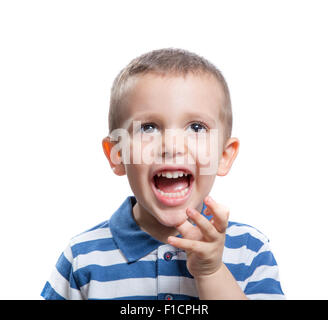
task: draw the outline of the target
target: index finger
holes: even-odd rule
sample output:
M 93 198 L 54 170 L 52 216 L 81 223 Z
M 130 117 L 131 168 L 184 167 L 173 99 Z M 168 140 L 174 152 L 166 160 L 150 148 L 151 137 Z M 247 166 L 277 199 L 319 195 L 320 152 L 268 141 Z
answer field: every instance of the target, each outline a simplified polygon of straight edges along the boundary
M 188 216 L 194 221 L 196 225 L 199 229 L 202 235 L 202 237 L 208 241 L 213 241 L 217 239 L 218 235 L 218 231 L 212 223 L 196 210 L 192 208 L 188 208 L 187 211 Z
M 208 213 L 214 216 L 213 217 L 214 223 L 213 224 L 217 230 L 221 233 L 224 233 L 228 225 L 229 211 L 229 209 L 223 205 L 216 202 L 209 196 L 207 196 L 204 200 L 205 203 L 207 207 L 207 213 Z

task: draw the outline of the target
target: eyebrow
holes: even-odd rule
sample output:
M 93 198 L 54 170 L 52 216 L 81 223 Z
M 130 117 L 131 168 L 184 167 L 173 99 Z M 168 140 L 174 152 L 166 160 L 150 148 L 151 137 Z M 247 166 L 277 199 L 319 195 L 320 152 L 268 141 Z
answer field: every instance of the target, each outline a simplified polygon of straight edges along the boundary
M 188 112 L 184 114 L 187 118 L 191 118 L 197 120 L 202 120 L 210 125 L 214 127 L 216 125 L 216 121 L 212 118 L 206 115 L 207 114 L 200 113 Z
M 125 123 L 128 124 L 127 129 L 129 131 L 132 129 L 133 125 L 133 121 L 158 121 L 160 118 L 162 114 L 160 113 L 156 113 L 142 112 L 144 113 L 140 113 L 135 116 L 133 116 L 126 120 Z
M 162 115 L 162 113 L 153 113 L 146 112 L 138 114 L 134 117 L 131 117 L 131 120 L 136 121 L 146 120 L 149 119 L 160 119 Z

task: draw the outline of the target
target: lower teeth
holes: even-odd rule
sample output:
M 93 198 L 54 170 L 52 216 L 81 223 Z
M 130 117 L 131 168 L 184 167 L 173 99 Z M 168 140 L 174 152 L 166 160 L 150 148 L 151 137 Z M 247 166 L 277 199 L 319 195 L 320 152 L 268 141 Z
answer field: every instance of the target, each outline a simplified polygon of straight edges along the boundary
M 166 193 L 159 189 L 157 189 L 161 194 L 162 195 L 167 197 L 171 197 L 172 198 L 181 197 L 185 195 L 189 189 L 189 187 L 186 188 L 182 191 L 174 193 Z

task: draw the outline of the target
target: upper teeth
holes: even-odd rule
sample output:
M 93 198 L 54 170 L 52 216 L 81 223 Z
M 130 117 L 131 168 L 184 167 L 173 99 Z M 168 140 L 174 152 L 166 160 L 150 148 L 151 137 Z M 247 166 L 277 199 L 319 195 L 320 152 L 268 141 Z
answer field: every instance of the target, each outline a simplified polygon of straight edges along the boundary
M 159 177 L 162 176 L 168 178 L 176 178 L 184 176 L 186 176 L 189 174 L 182 171 L 164 171 L 166 172 L 161 172 L 157 173 L 158 178 Z

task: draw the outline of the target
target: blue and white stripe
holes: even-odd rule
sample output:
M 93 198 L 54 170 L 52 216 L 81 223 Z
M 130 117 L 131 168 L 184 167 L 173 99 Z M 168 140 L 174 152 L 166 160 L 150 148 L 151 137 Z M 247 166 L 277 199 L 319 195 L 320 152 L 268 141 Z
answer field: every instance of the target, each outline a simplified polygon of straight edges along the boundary
M 121 206 L 113 215 L 111 219 L 71 239 L 70 243 L 61 255 L 49 280 L 40 294 L 46 299 L 165 299 L 168 295 L 174 299 L 198 299 L 197 292 L 193 278 L 187 270 L 185 252 L 170 245 L 161 243 L 142 231 L 136 224 L 132 216 L 132 207 L 135 202 L 135 197 L 128 197 Z M 253 299 L 285 299 L 280 286 L 278 266 L 270 249 L 268 239 L 261 233 L 251 226 L 230 222 L 226 232 L 226 241 L 222 259 L 248 298 Z M 170 261 L 165 260 L 163 255 L 170 251 L 173 255 Z

